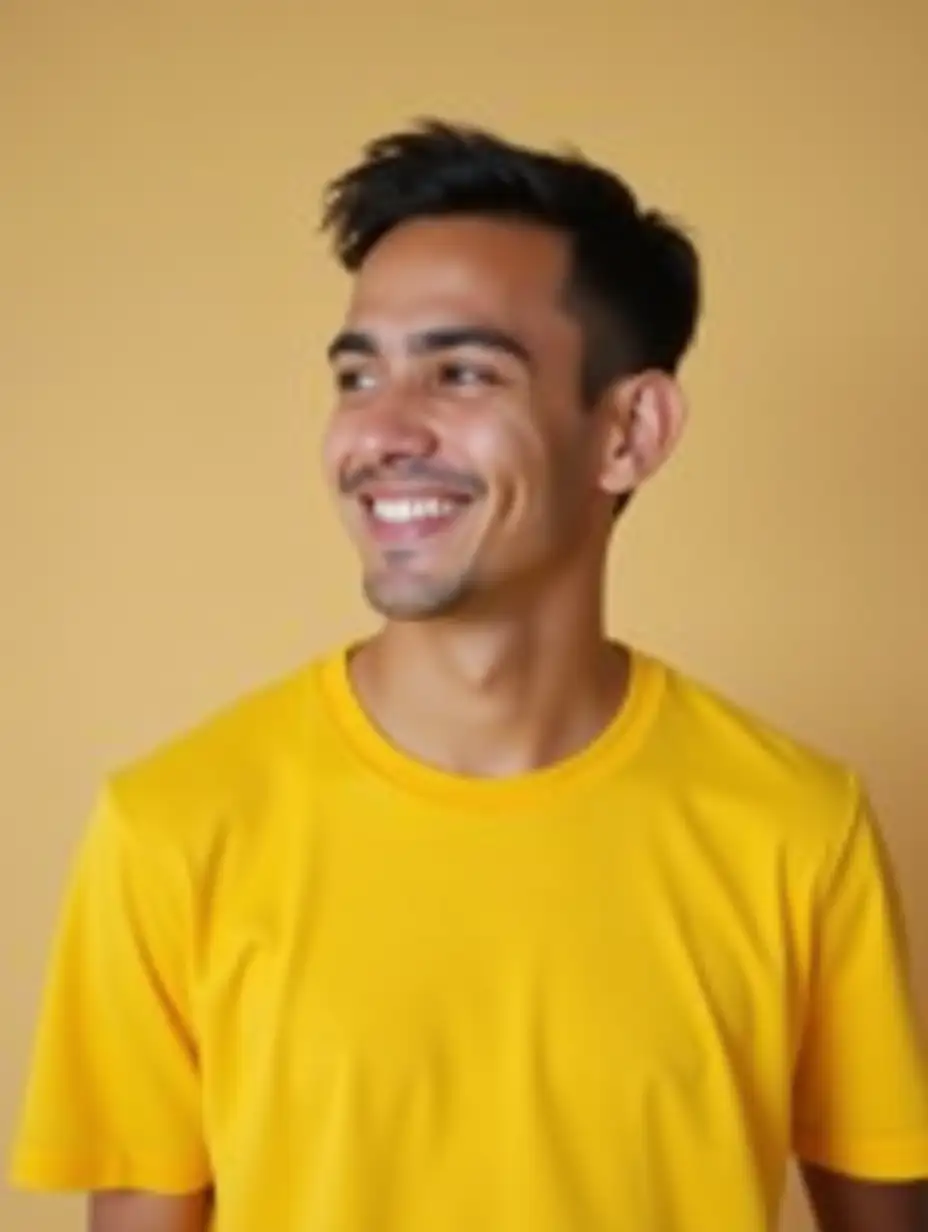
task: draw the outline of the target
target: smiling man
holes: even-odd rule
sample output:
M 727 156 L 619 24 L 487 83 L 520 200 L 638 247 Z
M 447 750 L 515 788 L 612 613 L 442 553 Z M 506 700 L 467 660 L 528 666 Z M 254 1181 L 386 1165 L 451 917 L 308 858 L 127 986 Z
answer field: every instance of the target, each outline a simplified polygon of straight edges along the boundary
M 53 957 L 13 1174 L 22 1186 L 90 1191 L 93 1232 L 757 1232 L 773 1232 L 789 1158 L 798 1157 L 823 1232 L 924 1232 L 928 1225 L 928 1081 L 892 876 L 859 779 L 647 654 L 606 637 L 602 619 L 606 551 L 620 510 L 674 450 L 685 418 L 676 372 L 694 334 L 699 304 L 698 260 L 689 239 L 608 172 L 579 158 L 525 150 L 484 133 L 429 123 L 371 144 L 362 162 L 330 186 L 325 219 L 354 287 L 345 323 L 328 348 L 335 389 L 324 462 L 382 629 L 371 639 L 332 652 L 110 778 L 78 857 Z

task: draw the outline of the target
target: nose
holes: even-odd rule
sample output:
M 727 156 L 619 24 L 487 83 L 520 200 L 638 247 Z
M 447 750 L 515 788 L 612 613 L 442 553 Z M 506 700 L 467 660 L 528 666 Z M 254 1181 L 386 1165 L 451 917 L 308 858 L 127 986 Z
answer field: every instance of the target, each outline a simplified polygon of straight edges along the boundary
M 431 458 L 438 450 L 439 442 L 426 410 L 417 401 L 414 395 L 397 392 L 385 392 L 361 412 L 363 419 L 358 428 L 357 451 L 369 465 L 381 466 L 407 459 Z

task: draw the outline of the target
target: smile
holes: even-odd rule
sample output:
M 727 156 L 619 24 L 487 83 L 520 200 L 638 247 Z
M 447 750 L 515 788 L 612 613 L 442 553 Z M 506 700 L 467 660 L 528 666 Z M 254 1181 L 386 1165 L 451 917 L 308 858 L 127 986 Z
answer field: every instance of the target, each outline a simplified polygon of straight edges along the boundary
M 445 532 L 453 526 L 472 502 L 467 498 L 432 495 L 398 496 L 362 496 L 361 503 L 368 528 L 377 541 L 387 543 L 414 543 Z

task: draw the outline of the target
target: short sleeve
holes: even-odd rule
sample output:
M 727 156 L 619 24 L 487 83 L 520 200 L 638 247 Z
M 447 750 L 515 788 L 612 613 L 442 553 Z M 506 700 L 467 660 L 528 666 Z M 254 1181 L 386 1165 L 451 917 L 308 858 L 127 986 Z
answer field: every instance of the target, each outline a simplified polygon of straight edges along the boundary
M 794 1148 L 800 1160 L 866 1180 L 904 1180 L 928 1177 L 928 1063 L 911 984 L 904 925 L 893 874 L 872 809 L 860 787 L 854 783 L 851 825 L 838 853 L 817 910 L 812 970 L 794 1091 Z
M 142 836 L 124 816 L 111 789 L 102 795 L 75 860 L 48 971 L 22 1118 L 11 1167 L 13 1184 L 24 1188 L 85 1191 L 126 1188 L 165 1193 L 191 1192 L 208 1184 L 210 1175 L 201 1122 L 197 1050 L 190 1003 L 191 897 L 181 858 L 157 835 Z

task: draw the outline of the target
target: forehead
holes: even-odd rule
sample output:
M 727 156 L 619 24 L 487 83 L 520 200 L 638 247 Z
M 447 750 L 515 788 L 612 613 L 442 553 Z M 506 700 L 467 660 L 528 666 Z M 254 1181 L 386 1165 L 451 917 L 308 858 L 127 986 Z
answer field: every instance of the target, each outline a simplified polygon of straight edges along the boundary
M 563 293 L 569 270 L 567 242 L 553 230 L 530 224 L 468 217 L 415 220 L 397 227 L 376 245 L 357 273 L 349 306 L 349 320 L 371 324 L 425 323 L 438 319 L 464 319 L 518 325 L 530 330 L 566 323 Z

